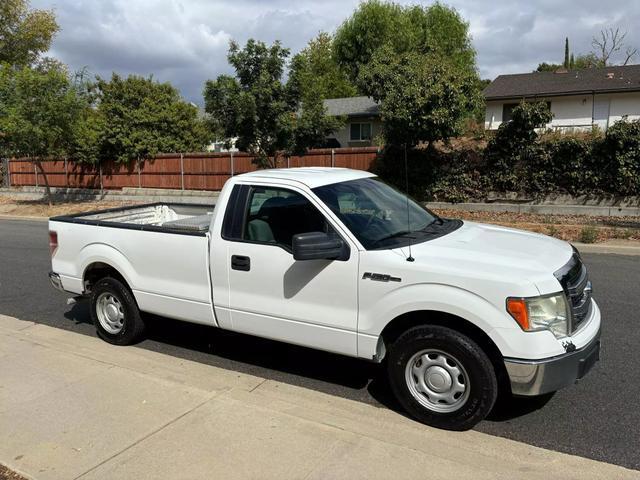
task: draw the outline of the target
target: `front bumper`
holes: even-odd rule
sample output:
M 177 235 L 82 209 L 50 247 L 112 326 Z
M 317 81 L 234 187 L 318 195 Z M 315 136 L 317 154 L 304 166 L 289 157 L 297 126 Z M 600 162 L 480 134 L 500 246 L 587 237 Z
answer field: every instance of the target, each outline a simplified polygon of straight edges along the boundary
M 506 358 L 505 365 L 510 381 L 513 395 L 532 396 L 553 392 L 570 385 L 586 375 L 599 359 L 600 345 L 600 330 L 592 340 L 581 349 L 561 355 L 541 360 L 525 360 Z

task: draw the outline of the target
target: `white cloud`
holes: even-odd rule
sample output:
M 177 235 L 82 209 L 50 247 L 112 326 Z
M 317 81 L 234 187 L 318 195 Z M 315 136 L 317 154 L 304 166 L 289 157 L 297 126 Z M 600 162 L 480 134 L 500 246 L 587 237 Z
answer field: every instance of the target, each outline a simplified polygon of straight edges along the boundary
M 320 2 L 309 0 L 218 0 L 214 1 L 200 0 L 31 0 L 35 8 L 55 8 L 62 29 L 54 43 L 51 54 L 77 69 L 87 66 L 92 73 L 108 77 L 113 70 L 123 74 L 135 73 L 145 75 L 153 74 L 157 79 L 174 83 L 188 100 L 202 103 L 201 93 L 205 80 L 230 71 L 226 58 L 229 39 L 234 39 L 242 43 L 251 37 L 269 42 L 279 39 L 295 53 L 321 30 L 332 32 L 357 6 L 358 0 L 328 0 Z M 444 1 L 453 6 L 469 21 L 474 45 L 478 53 L 478 65 L 482 77 L 492 78 L 499 74 L 532 71 L 541 61 L 562 62 L 565 36 L 569 37 L 574 53 L 587 53 L 591 48 L 591 37 L 605 26 L 616 25 L 629 32 L 627 39 L 632 44 L 640 47 L 640 35 L 633 28 L 640 23 L 640 3 L 626 0 L 570 0 L 562 3 L 557 0 L 495 0 L 491 1 L 463 0 Z M 399 3 L 416 3 L 404 0 Z

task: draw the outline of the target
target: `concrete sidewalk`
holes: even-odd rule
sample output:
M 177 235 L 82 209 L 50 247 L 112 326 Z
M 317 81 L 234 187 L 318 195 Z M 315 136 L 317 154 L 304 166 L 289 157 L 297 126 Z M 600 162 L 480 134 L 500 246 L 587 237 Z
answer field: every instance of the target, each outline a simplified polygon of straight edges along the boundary
M 145 478 L 190 479 L 264 479 L 403 478 L 458 479 L 640 479 L 640 472 L 543 449 L 473 431 L 461 433 L 447 432 L 426 427 L 391 411 L 273 381 L 184 360 L 133 347 L 114 347 L 94 338 L 0 315 L 0 462 L 29 477 L 40 479 L 141 479 Z

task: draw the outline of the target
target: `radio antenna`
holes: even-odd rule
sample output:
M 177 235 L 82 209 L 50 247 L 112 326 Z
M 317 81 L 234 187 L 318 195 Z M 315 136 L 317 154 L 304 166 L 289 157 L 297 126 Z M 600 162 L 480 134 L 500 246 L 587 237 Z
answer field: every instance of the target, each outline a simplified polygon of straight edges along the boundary
M 411 234 L 410 217 L 409 189 L 408 163 L 407 156 L 407 145 L 405 142 L 404 147 L 404 155 L 405 177 L 405 189 L 406 193 L 405 196 L 406 200 L 407 220 L 407 231 Z M 406 261 L 411 262 L 415 260 L 412 255 L 411 246 L 412 240 L 410 235 L 409 238 L 409 245 L 408 247 L 409 251 L 409 255 L 406 259 Z

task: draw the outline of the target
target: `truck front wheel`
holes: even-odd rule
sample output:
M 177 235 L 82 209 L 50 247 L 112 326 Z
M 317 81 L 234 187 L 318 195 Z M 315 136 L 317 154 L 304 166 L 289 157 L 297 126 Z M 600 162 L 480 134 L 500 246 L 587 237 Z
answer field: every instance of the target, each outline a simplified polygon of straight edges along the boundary
M 457 331 L 445 327 L 433 325 L 422 325 L 407 330 L 390 346 L 387 367 L 391 387 L 398 401 L 409 414 L 421 422 L 434 427 L 450 430 L 468 430 L 486 417 L 493 407 L 498 393 L 498 385 L 493 365 L 482 349 L 470 338 Z
M 144 333 L 145 326 L 140 314 L 137 304 L 130 290 L 120 280 L 110 277 L 106 277 L 97 281 L 92 288 L 90 314 L 99 336 L 109 343 L 117 345 L 130 345 L 140 340 Z

